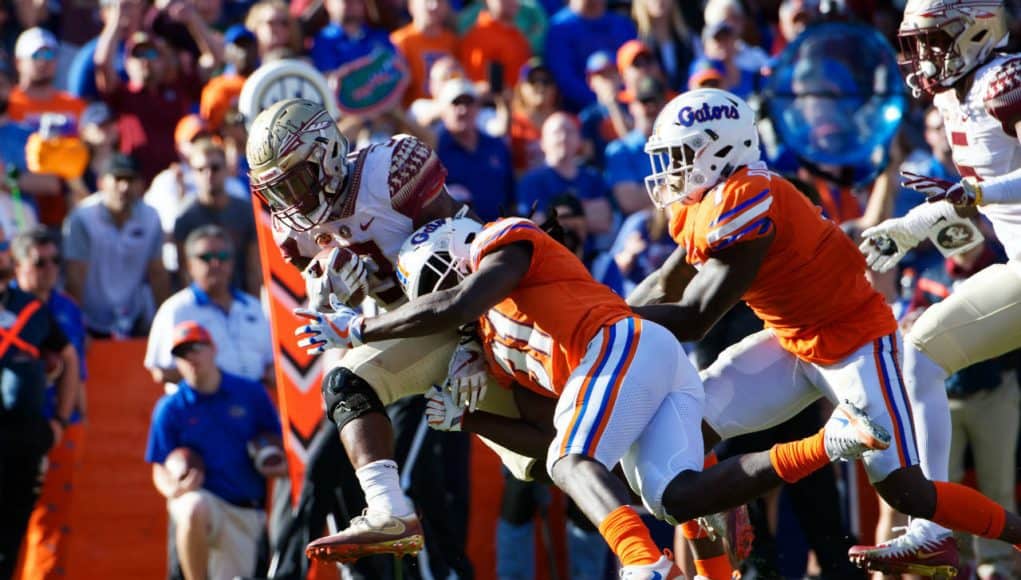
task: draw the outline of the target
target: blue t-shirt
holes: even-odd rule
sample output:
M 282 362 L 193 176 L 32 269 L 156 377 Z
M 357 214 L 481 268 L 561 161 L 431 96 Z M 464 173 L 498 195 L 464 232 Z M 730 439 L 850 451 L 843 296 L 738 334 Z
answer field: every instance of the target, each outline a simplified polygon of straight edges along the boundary
M 244 505 L 254 502 L 263 503 L 265 496 L 265 480 L 257 471 L 247 451 L 247 444 L 259 434 L 268 432 L 281 433 L 280 420 L 262 384 L 223 372 L 220 388 L 214 394 L 202 394 L 182 380 L 176 393 L 162 397 L 157 403 L 153 411 L 145 460 L 150 463 L 163 463 L 171 451 L 179 447 L 186 446 L 197 452 L 203 459 L 206 468 L 203 487 L 228 502 Z
M 547 164 L 525 173 L 520 179 L 517 189 L 517 214 L 523 216 L 527 216 L 535 202 L 537 211 L 546 213 L 551 200 L 562 194 L 569 194 L 583 200 L 608 199 L 608 190 L 601 176 L 593 168 L 581 167 L 573 179 L 566 179 Z
M 645 249 L 635 256 L 631 270 L 627 275 L 623 275 L 625 279 L 623 286 L 625 296 L 629 293 L 643 280 L 651 273 L 659 268 L 674 251 L 677 245 L 667 232 L 657 240 L 652 240 L 649 231 L 649 223 L 652 216 L 651 210 L 642 210 L 630 215 L 621 226 L 609 254 L 614 256 L 623 251 L 629 239 L 637 233 L 645 243 Z
M 31 134 L 31 130 L 23 124 L 10 121 L 0 126 L 0 158 L 9 168 L 13 166 L 23 173 L 28 170 L 25 151 L 28 139 Z
M 310 54 L 314 65 L 320 72 L 327 72 L 332 71 L 347 63 L 371 53 L 376 47 L 381 47 L 394 53 L 395 49 L 385 31 L 367 26 L 363 26 L 359 36 L 348 36 L 341 26 L 331 23 L 325 27 L 315 36 L 313 45 Z
M 610 188 L 621 182 L 636 182 L 644 185 L 644 179 L 650 172 L 650 165 L 649 156 L 645 153 L 644 148 L 647 138 L 642 131 L 634 130 L 627 135 L 608 144 L 605 151 L 605 164 L 604 179 Z
M 480 132 L 477 145 L 474 151 L 468 151 L 457 142 L 446 129 L 441 127 L 438 132 L 436 153 L 448 172 L 446 180 L 447 188 L 452 197 L 460 201 L 469 203 L 475 212 L 485 221 L 493 221 L 501 217 L 500 207 L 507 212 L 511 212 L 514 192 L 514 177 L 510 151 L 505 141 Z
M 551 18 L 547 34 L 545 50 L 545 61 L 550 70 L 563 97 L 563 103 L 568 111 L 577 113 L 596 100 L 595 95 L 588 86 L 586 76 L 586 65 L 588 57 L 599 50 L 614 54 L 626 42 L 636 37 L 636 26 L 630 19 L 608 11 L 603 16 L 592 19 L 582 17 L 568 7 L 564 7 Z

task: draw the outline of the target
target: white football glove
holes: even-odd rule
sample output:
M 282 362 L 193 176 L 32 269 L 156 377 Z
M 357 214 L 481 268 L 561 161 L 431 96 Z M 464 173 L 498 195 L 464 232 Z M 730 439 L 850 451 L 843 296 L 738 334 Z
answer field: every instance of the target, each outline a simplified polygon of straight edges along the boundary
M 340 303 L 347 305 L 350 301 L 352 296 L 360 290 L 367 294 L 369 286 L 368 274 L 369 270 L 364 259 L 360 256 L 356 259 L 350 260 L 343 264 L 339 270 L 335 272 L 328 268 L 320 275 L 316 275 L 308 266 L 302 273 L 305 280 L 309 306 L 315 311 L 328 311 L 329 297 L 331 293 L 337 297 Z M 334 248 L 326 261 L 327 265 L 334 263 L 336 254 L 340 252 L 340 248 Z
M 426 401 L 425 416 L 430 428 L 440 431 L 457 432 L 461 431 L 465 411 L 464 407 L 456 404 L 450 392 L 434 384 L 425 394 Z
M 890 270 L 912 249 L 919 244 L 925 236 L 917 237 L 903 225 L 904 218 L 892 218 L 862 232 L 863 240 L 859 248 L 865 256 L 868 267 L 880 273 Z
M 335 295 L 329 294 L 329 303 L 334 312 L 326 313 L 303 308 L 295 309 L 294 314 L 308 320 L 308 324 L 302 325 L 294 330 L 295 336 L 302 337 L 297 343 L 297 347 L 304 348 L 309 355 L 318 355 L 331 348 L 351 348 L 363 344 L 361 333 L 364 321 L 364 317 L 355 310 L 340 303 L 339 299 Z
M 468 412 L 474 412 L 479 402 L 484 398 L 487 388 L 487 368 L 481 345 L 475 337 L 463 339 L 455 349 L 448 366 L 448 376 L 447 383 L 455 403 L 460 407 L 467 407 Z

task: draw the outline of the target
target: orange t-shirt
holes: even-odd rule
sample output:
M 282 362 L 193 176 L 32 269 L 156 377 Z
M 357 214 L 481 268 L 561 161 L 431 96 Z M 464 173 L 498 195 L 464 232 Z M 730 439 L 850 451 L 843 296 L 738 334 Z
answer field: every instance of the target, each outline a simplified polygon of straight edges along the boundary
M 459 44 L 457 36 L 449 30 L 445 30 L 438 36 L 428 36 L 419 31 L 412 23 L 405 26 L 393 32 L 390 37 L 392 42 L 408 64 L 411 77 L 411 81 L 403 97 L 403 103 L 405 107 L 409 106 L 414 100 L 428 97 L 428 77 L 432 64 L 442 57 L 447 56 L 457 57 Z
M 531 48 L 526 37 L 514 26 L 494 19 L 488 11 L 482 11 L 479 15 L 476 23 L 461 40 L 461 53 L 460 60 L 465 69 L 466 74 L 471 80 L 476 82 L 488 80 L 488 63 L 492 61 L 501 63 L 503 67 L 503 80 L 505 88 L 511 88 L 517 83 L 520 70 L 531 56 Z
M 775 332 L 783 348 L 809 362 L 831 364 L 841 360 L 868 342 L 895 331 L 897 326 L 891 310 L 881 295 L 865 278 L 865 259 L 852 241 L 832 221 L 822 218 L 820 210 L 788 181 L 766 170 L 765 165 L 758 163 L 741 170 L 707 193 L 698 204 L 672 206 L 670 229 L 672 237 L 686 250 L 686 262 L 698 267 L 722 249 L 775 232 L 775 238 L 753 283 L 742 298 L 763 322 Z
M 475 271 L 486 254 L 509 244 L 525 242 L 532 246 L 531 266 L 510 295 L 480 318 L 480 329 L 491 368 L 505 385 L 510 378 L 529 389 L 547 396 L 561 394 L 571 373 L 581 362 L 591 341 L 603 327 L 613 324 L 633 314 L 624 301 L 607 287 L 595 281 L 578 258 L 532 222 L 521 218 L 508 218 L 489 223 L 471 244 L 470 268 Z
M 8 113 L 11 119 L 15 121 L 26 123 L 33 127 L 37 127 L 42 113 L 54 113 L 69 116 L 77 124 L 83 111 L 86 107 L 86 102 L 63 91 L 54 91 L 50 99 L 44 100 L 31 100 L 21 88 L 12 88 L 9 99 Z

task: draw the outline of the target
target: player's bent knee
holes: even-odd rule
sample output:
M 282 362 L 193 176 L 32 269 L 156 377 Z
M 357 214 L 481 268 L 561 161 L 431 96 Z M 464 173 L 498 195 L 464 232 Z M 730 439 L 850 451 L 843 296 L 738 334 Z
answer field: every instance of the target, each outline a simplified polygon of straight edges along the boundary
M 384 407 L 379 397 L 368 383 L 345 367 L 336 367 L 327 372 L 322 382 L 322 393 L 327 417 L 335 424 L 338 430 L 342 430 L 345 425 L 351 421 L 370 413 L 377 412 L 386 416 Z
M 698 471 L 686 470 L 676 475 L 667 485 L 660 498 L 648 497 L 643 497 L 643 502 L 649 511 L 658 518 L 670 522 L 683 522 L 698 516 L 695 506 L 701 501 L 701 495 L 695 487 L 695 481 L 699 475 Z
M 201 525 L 208 521 L 211 506 L 208 505 L 208 499 L 201 493 L 197 491 L 191 491 L 183 494 L 170 501 L 170 511 L 176 525 L 180 527 Z

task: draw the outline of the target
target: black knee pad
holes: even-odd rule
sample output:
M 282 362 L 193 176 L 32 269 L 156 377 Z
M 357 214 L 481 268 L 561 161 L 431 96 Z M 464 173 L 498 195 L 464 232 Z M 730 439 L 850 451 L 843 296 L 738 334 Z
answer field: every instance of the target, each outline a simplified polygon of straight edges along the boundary
M 378 396 L 368 383 L 346 368 L 342 367 L 335 367 L 327 373 L 322 382 L 322 392 L 326 415 L 336 426 L 340 430 L 349 422 L 369 413 L 376 412 L 386 415 L 385 409 Z

